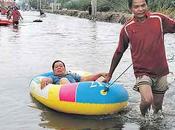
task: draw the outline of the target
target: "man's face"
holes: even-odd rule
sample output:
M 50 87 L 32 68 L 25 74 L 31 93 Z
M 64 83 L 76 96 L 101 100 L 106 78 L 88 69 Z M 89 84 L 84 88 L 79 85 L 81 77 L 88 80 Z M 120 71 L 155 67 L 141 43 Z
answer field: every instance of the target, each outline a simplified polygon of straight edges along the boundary
M 66 70 L 62 62 L 56 62 L 54 66 L 54 69 L 53 70 L 55 75 L 60 76 L 58 75 L 63 75 L 64 74 Z
M 148 10 L 147 4 L 145 0 L 133 0 L 133 1 L 132 5 L 131 10 L 135 17 L 135 18 L 140 19 L 141 19 L 145 18 L 145 14 Z

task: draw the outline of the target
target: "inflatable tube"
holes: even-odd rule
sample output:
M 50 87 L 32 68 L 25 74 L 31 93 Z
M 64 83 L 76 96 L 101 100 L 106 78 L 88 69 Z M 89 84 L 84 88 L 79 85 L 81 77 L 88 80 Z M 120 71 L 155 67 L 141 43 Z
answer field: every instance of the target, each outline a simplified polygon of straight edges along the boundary
M 37 76 L 33 78 L 30 84 L 30 92 L 31 96 L 35 98 L 36 100 L 50 108 L 60 112 L 76 114 L 87 115 L 97 115 L 112 114 L 112 113 L 121 111 L 123 108 L 127 106 L 128 102 L 128 94 L 127 92 L 122 85 L 117 84 L 113 84 L 110 88 L 108 92 L 104 92 L 104 88 L 108 84 L 95 81 L 80 82 L 61 85 L 50 84 L 45 87 L 45 88 L 41 89 L 40 81 L 44 78 L 49 76 L 53 72 L 47 72 L 49 73 L 42 74 Z M 79 72 L 80 76 L 83 73 L 83 75 L 87 73 L 81 71 L 81 74 Z
M 12 24 L 12 22 L 8 20 L 4 20 L 0 19 L 0 26 L 7 26 L 11 24 Z

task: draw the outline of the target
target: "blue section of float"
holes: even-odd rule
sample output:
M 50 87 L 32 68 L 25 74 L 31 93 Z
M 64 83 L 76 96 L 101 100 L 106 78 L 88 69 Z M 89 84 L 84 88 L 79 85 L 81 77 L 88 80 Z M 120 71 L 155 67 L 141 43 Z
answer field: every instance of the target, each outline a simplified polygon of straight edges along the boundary
M 92 82 L 80 82 L 77 89 L 76 100 L 76 102 L 81 103 L 87 103 L 104 104 L 119 103 L 123 102 L 128 101 L 128 94 L 127 92 L 122 85 L 116 84 L 112 84 L 114 85 L 110 86 L 109 90 L 106 95 L 104 95 L 100 92 L 103 91 L 107 84 L 106 83 Z M 91 96 L 94 95 L 96 96 Z

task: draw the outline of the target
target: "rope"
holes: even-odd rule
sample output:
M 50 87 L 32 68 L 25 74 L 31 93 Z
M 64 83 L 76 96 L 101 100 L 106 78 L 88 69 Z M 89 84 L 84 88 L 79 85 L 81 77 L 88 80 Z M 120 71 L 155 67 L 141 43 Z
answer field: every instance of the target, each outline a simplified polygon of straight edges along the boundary
M 131 64 L 117 77 L 111 84 L 107 83 L 109 84 L 104 88 L 103 92 L 105 92 L 109 91 L 109 89 L 122 75 L 133 65 Z M 171 62 L 175 59 L 175 55 L 174 54 L 171 58 L 167 59 L 170 63 Z
M 104 92 L 107 92 L 112 85 L 125 73 L 132 65 L 131 63 L 118 77 L 110 84 L 109 84 L 104 88 Z

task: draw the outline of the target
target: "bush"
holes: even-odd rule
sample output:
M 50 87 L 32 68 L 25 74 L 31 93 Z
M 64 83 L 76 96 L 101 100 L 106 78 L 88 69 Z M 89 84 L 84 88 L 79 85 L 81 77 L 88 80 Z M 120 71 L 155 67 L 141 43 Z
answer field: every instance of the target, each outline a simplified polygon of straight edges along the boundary
M 64 4 L 64 8 L 71 9 L 80 10 L 84 11 L 88 9 L 88 5 L 89 6 L 91 1 L 89 0 L 75 0 L 77 1 L 73 0 L 71 1 L 70 1 Z

